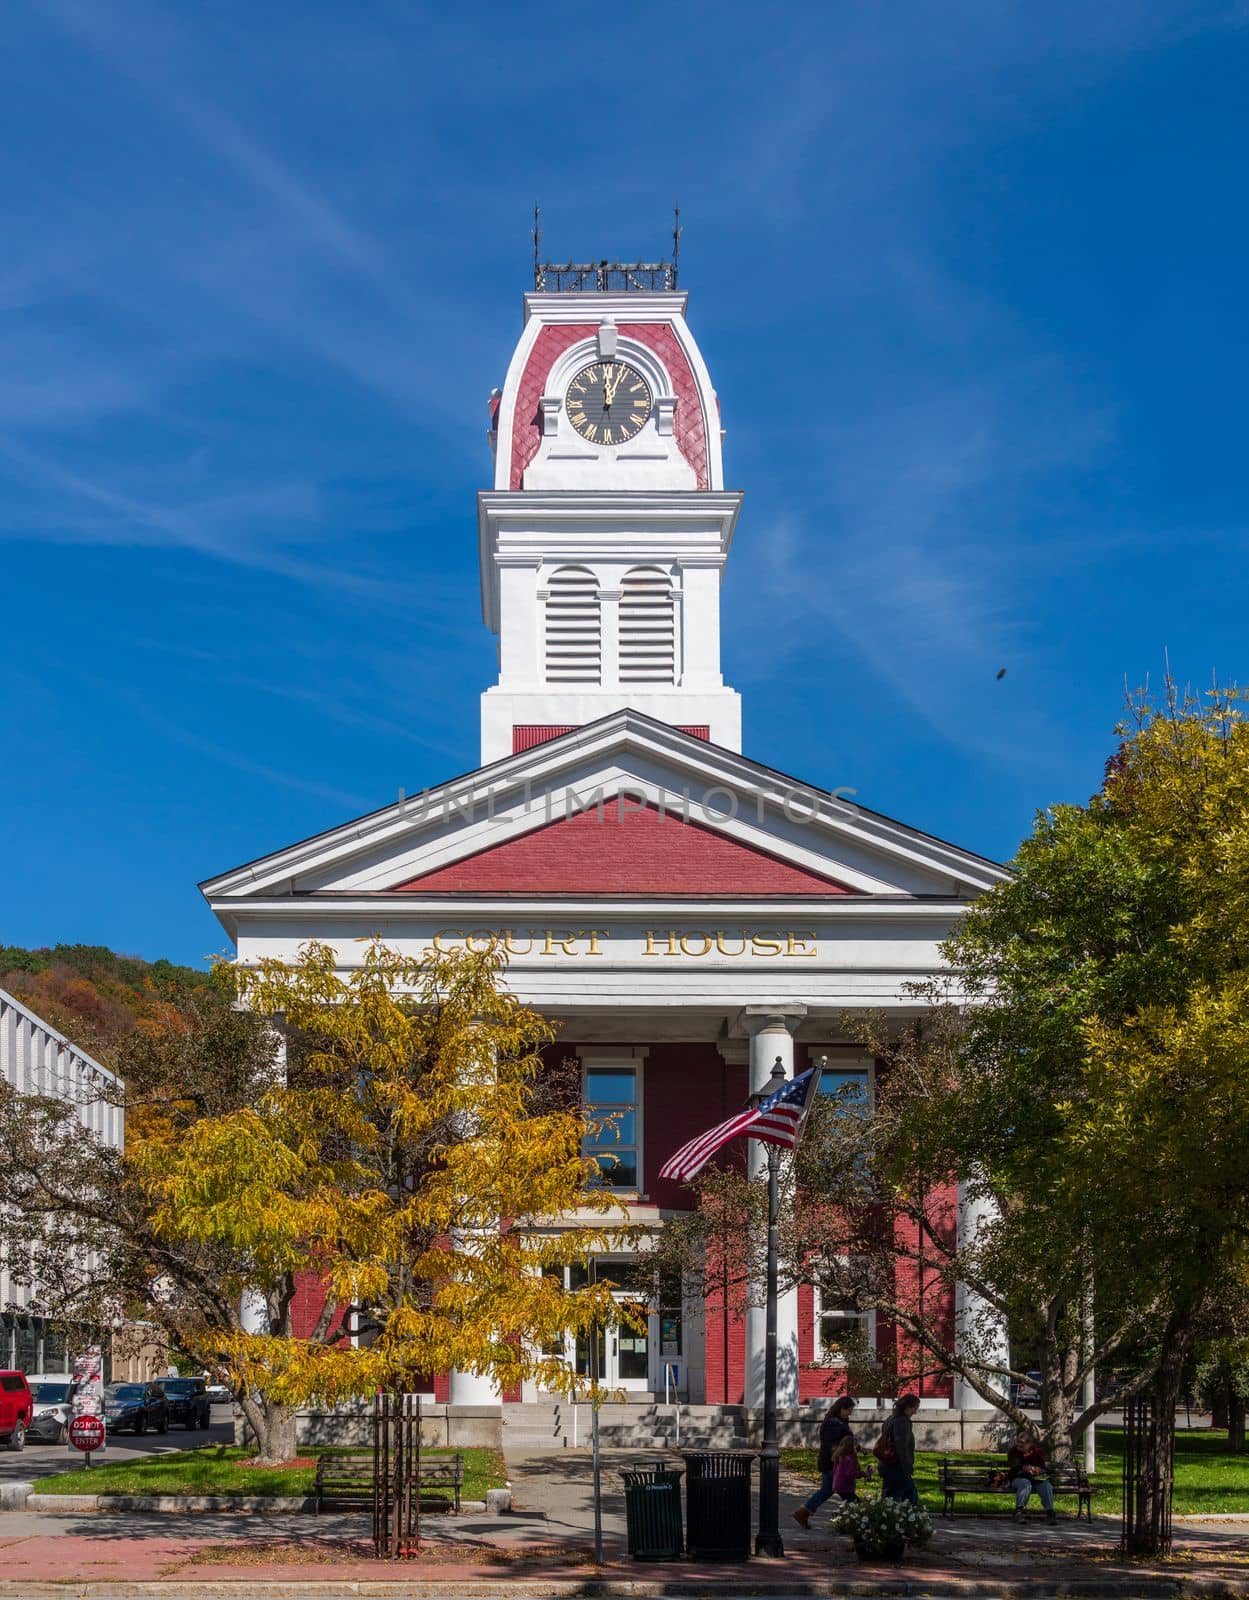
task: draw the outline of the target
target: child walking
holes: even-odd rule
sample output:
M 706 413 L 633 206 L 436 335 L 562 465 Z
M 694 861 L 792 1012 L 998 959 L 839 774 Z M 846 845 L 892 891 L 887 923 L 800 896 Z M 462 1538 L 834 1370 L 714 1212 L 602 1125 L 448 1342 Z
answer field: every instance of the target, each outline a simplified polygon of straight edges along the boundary
M 857 1500 L 857 1480 L 871 1475 L 871 1468 L 864 1469 L 859 1460 L 857 1447 L 853 1434 L 848 1433 L 835 1448 L 833 1455 L 833 1493 L 843 1500 Z

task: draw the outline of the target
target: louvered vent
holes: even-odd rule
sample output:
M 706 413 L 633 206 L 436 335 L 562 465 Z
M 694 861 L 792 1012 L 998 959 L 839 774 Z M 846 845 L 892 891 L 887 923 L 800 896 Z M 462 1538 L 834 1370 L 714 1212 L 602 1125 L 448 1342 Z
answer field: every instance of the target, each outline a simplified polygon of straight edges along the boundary
M 620 651 L 620 679 L 622 683 L 675 683 L 674 605 L 669 575 L 655 569 L 636 569 L 625 575 L 622 583 L 619 619 Z
M 600 608 L 595 576 L 585 568 L 562 568 L 551 575 L 546 606 L 546 677 L 548 681 L 598 684 L 601 680 Z

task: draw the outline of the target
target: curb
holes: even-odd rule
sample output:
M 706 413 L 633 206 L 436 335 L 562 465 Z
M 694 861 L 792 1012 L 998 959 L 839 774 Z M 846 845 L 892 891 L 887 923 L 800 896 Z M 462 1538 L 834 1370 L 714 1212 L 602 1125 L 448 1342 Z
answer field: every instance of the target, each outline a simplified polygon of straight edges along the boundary
M 449 1595 L 458 1600 L 670 1600 L 674 1597 L 728 1600 L 827 1600 L 841 1596 L 869 1597 L 873 1600 L 1057 1600 L 1184 1600 L 1199 1596 L 1230 1600 L 1247 1592 L 1238 1579 L 1078 1580 L 1003 1582 L 985 1577 L 967 1581 L 937 1579 L 925 1582 L 921 1576 L 841 1581 L 795 1577 L 750 1581 L 739 1579 L 721 1585 L 706 1577 L 680 1577 L 665 1578 L 594 1577 L 504 1580 L 448 1578 L 442 1581 L 241 1579 L 137 1582 L 84 1581 L 0 1582 L 0 1600 L 183 1600 L 220 1600 L 223 1594 L 266 1600 L 446 1600 Z
M 10 1502 L 0 1501 L 0 1509 L 24 1510 L 42 1514 L 123 1513 L 195 1514 L 229 1512 L 268 1514 L 315 1514 L 317 1500 L 312 1496 L 253 1496 L 231 1495 L 181 1496 L 166 1495 L 154 1496 L 106 1494 L 94 1495 L 57 1495 L 35 1492 L 31 1484 L 9 1484 Z M 487 1489 L 485 1501 L 461 1500 L 459 1514 L 502 1514 L 511 1511 L 511 1489 Z

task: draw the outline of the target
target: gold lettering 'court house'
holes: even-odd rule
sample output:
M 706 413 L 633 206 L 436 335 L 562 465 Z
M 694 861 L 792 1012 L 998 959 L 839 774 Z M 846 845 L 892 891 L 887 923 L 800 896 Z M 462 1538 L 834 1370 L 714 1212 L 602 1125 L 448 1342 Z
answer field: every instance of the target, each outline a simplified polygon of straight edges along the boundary
M 674 929 L 656 930 L 648 927 L 640 932 L 642 955 L 649 957 L 710 957 L 815 958 L 818 954 L 817 936 L 813 930 L 754 932 L 741 928 L 732 930 Z M 445 950 L 463 945 L 480 952 L 500 947 L 510 956 L 603 956 L 609 953 L 605 947 L 612 939 L 611 930 L 600 928 L 560 929 L 506 929 L 445 927 L 434 933 L 432 943 L 437 950 Z

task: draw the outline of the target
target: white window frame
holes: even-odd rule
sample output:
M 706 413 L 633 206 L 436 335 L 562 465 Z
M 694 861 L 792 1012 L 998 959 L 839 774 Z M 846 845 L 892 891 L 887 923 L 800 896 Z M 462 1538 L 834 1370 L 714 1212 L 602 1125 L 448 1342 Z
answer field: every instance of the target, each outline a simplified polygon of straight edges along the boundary
M 648 1049 L 644 1047 L 599 1047 L 585 1050 L 581 1057 L 582 1080 L 581 1101 L 583 1108 L 588 1108 L 588 1076 L 591 1071 L 633 1072 L 635 1087 L 634 1111 L 636 1138 L 631 1147 L 636 1151 L 635 1183 L 619 1185 L 604 1182 L 602 1186 L 610 1192 L 645 1199 L 644 1184 L 644 1064 Z M 583 1154 L 592 1154 L 583 1143 Z
M 823 1314 L 834 1314 L 845 1309 L 844 1304 L 839 1304 L 826 1313 L 823 1304 L 823 1293 L 818 1285 L 813 1285 L 813 1338 L 812 1365 L 830 1369 L 843 1369 L 848 1365 L 842 1356 L 831 1354 L 821 1337 L 821 1322 Z M 876 1358 L 877 1311 L 873 1308 L 855 1315 L 865 1324 L 866 1340 L 872 1359 Z

